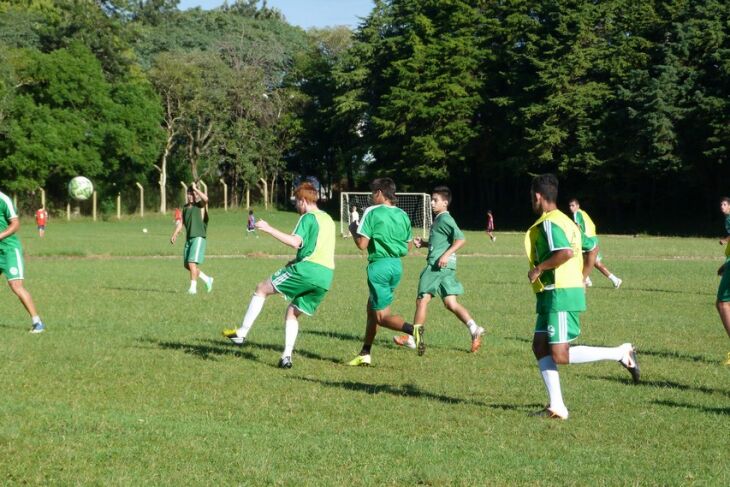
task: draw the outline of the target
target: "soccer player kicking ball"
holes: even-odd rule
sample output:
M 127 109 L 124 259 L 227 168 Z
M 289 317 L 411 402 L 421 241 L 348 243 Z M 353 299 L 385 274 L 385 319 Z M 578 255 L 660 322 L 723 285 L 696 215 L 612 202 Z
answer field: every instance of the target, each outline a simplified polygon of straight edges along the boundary
M 188 188 L 186 195 L 186 204 L 183 208 L 182 215 L 182 221 L 176 221 L 176 227 L 170 239 L 171 244 L 174 244 L 183 227 L 186 231 L 186 242 L 184 248 L 184 267 L 189 270 L 191 280 L 188 294 L 197 294 L 197 278 L 202 279 L 208 292 L 212 291 L 214 279 L 201 271 L 198 267 L 204 262 L 207 238 L 207 227 L 209 219 L 207 208 L 208 199 L 206 195 L 197 188 L 197 184 L 193 182 Z
M 371 184 L 373 206 L 368 207 L 364 212 L 359 224 L 351 223 L 349 228 L 356 246 L 361 250 L 367 249 L 368 253 L 367 279 L 369 291 L 365 337 L 361 352 L 347 365 L 356 366 L 367 366 L 371 364 L 371 348 L 377 332 L 377 327 L 381 326 L 413 336 L 420 356 L 424 353 L 423 326 L 406 323 L 401 317 L 392 315 L 390 307 L 394 298 L 394 292 L 400 282 L 402 274 L 402 265 L 401 258 L 407 254 L 411 246 L 411 225 L 407 214 L 396 206 L 396 186 L 391 178 L 380 178 L 374 180 Z
M 588 214 L 580 208 L 579 201 L 574 198 L 569 201 L 569 207 L 573 215 L 573 219 L 580 229 L 585 238 L 591 240 L 593 245 L 589 244 L 586 246 L 593 249 L 586 252 L 584 245 L 584 268 L 583 273 L 586 286 L 591 287 L 592 282 L 589 276 L 594 266 L 605 276 L 610 280 L 617 290 L 621 285 L 622 280 L 609 271 L 607 267 L 603 264 L 603 258 L 600 252 L 599 245 L 599 241 L 596 232 L 596 228 L 594 223 Z
M 0 274 L 5 274 L 11 289 L 19 299 L 31 317 L 32 322 L 30 332 L 35 334 L 44 332 L 45 328 L 37 312 L 31 295 L 25 288 L 23 284 L 24 278 L 24 266 L 23 253 L 20 241 L 16 233 L 20 227 L 18 215 L 11 199 L 0 191 Z
M 533 341 L 533 351 L 549 396 L 550 404 L 536 415 L 564 420 L 568 418 L 568 410 L 563 401 L 557 364 L 576 364 L 607 360 L 616 360 L 629 371 L 635 384 L 639 381 L 640 372 L 634 348 L 630 343 L 611 348 L 569 345 L 580 335 L 579 313 L 586 310 L 585 295 L 582 274 L 581 241 L 580 230 L 571 219 L 557 209 L 558 181 L 553 174 L 545 174 L 534 178 L 531 188 L 532 208 L 540 217 L 527 232 L 525 238 L 525 247 L 530 264 L 528 276 L 537 300 L 537 318 Z
M 718 275 L 722 276 L 720 284 L 718 288 L 716 306 L 722 322 L 729 337 L 730 335 L 730 197 L 724 197 L 721 201 L 721 210 L 725 217 L 725 222 L 726 236 L 720 239 L 719 243 L 726 246 L 725 251 L 725 262 L 718 270 Z M 724 364 L 730 366 L 730 352 Z
M 318 209 L 317 200 L 318 196 L 317 191 L 311 183 L 304 182 L 294 190 L 296 209 L 301 216 L 292 234 L 287 234 L 272 227 L 264 220 L 256 221 L 256 228 L 271 235 L 277 240 L 297 250 L 295 259 L 270 277 L 258 284 L 249 305 L 240 328 L 223 330 L 223 335 L 238 345 L 243 345 L 250 330 L 261 311 L 267 297 L 274 294 L 282 294 L 290 303 L 286 309 L 285 318 L 285 347 L 279 362 L 279 367 L 288 369 L 292 367 L 292 355 L 299 328 L 298 318 L 302 313 L 312 316 L 330 288 L 334 269 L 335 233 L 335 224 L 328 214 Z
M 438 186 L 432 192 L 431 207 L 435 216 L 428 241 L 424 241 L 419 238 L 414 238 L 414 245 L 419 248 L 428 245 L 427 264 L 420 274 L 415 315 L 413 321 L 414 325 L 425 325 L 427 307 L 433 296 L 440 296 L 446 308 L 459 318 L 468 328 L 471 338 L 471 353 L 477 352 L 481 345 L 481 337 L 485 332 L 484 328 L 477 325 L 466 308 L 457 302 L 457 296 L 463 294 L 463 287 L 456 277 L 456 253 L 465 243 L 465 237 L 448 211 L 452 197 L 450 189 L 445 186 Z M 409 335 L 393 336 L 394 342 L 398 345 L 416 349 L 414 338 Z

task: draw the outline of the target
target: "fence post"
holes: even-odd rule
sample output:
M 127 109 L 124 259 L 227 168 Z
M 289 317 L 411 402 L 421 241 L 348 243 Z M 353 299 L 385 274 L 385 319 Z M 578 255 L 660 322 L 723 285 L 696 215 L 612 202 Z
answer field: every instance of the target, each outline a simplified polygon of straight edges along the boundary
M 140 194 L 140 216 L 144 218 L 144 187 L 138 182 L 135 183 L 139 190 Z
M 70 202 L 71 201 L 67 202 L 66 213 L 67 217 L 67 221 L 70 221 L 71 219 L 71 207 Z
M 121 195 L 122 194 L 118 193 L 116 201 L 117 205 L 117 218 L 118 220 L 121 219 Z
M 13 193 L 13 204 L 17 212 L 17 193 Z
M 46 207 L 46 193 L 44 189 L 43 188 L 39 188 L 39 189 L 41 193 L 41 203 L 42 203 L 41 207 L 45 209 Z
M 92 215 L 93 221 L 97 221 L 97 192 L 93 190 L 92 197 Z
M 227 186 L 223 178 L 220 178 L 219 182 L 223 185 L 224 201 L 224 211 L 227 211 L 227 201 L 228 197 Z

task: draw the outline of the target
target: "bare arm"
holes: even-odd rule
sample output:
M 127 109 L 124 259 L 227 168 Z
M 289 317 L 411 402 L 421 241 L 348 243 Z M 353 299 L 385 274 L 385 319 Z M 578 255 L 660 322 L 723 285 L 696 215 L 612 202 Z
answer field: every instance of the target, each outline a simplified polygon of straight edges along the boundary
M 561 249 L 553 252 L 549 258 L 532 269 L 528 273 L 528 278 L 531 283 L 535 282 L 544 271 L 553 269 L 568 261 L 573 255 L 573 251 L 570 249 Z
M 19 218 L 11 218 L 9 225 L 4 231 L 0 232 L 0 241 L 14 234 L 20 227 Z
M 171 236 L 170 240 L 171 244 L 174 244 L 177 238 L 183 227 L 182 222 L 178 220 L 172 235 Z
M 255 227 L 263 232 L 267 233 L 284 244 L 298 250 L 302 244 L 302 238 L 298 235 L 287 234 L 271 226 L 265 220 L 260 220 L 255 223 Z

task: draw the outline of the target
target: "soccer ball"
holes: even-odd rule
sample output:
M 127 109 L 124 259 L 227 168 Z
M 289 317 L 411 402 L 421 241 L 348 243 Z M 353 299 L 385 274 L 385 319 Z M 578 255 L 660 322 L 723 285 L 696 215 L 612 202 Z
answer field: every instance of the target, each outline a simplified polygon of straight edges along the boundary
M 148 233 L 148 232 L 147 228 L 143 228 L 142 231 L 144 233 Z
M 70 181 L 68 185 L 68 191 L 70 196 L 74 199 L 78 201 L 83 201 L 88 199 L 92 195 L 93 191 L 93 185 L 91 181 L 87 178 L 82 176 L 77 176 Z

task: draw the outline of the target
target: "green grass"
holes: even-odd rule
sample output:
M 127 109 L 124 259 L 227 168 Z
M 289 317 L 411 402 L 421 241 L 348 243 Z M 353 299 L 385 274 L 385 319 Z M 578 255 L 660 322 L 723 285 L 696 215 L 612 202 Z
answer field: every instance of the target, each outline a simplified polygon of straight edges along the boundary
M 493 245 L 483 233 L 468 233 L 458 272 L 467 292 L 460 300 L 489 331 L 479 354 L 469 354 L 466 329 L 436 301 L 431 304 L 425 357 L 391 346 L 389 330 L 380 331 L 373 350 L 373 368 L 352 368 L 342 365 L 359 351 L 364 328 L 365 260 L 350 240 L 340 239 L 334 286 L 314 318 L 303 318 L 291 371 L 276 368 L 283 342 L 283 299 L 270 297 L 245 346 L 237 349 L 220 338 L 221 329 L 239 323 L 255 285 L 282 265 L 293 253 L 267 236 L 245 238 L 244 212 L 213 212 L 205 271 L 217 278 L 213 294 L 186 295 L 188 277 L 181 264 L 182 241 L 171 247 L 169 216 L 113 222 L 51 222 L 42 241 L 27 218 L 20 233 L 27 255 L 27 284 L 49 329 L 40 336 L 29 335 L 27 314 L 8 289 L 0 293 L 0 335 L 4 356 L 0 366 L 0 484 L 190 485 L 503 485 L 507 484 L 612 485 L 728 485 L 727 438 L 730 409 L 730 368 L 720 364 L 730 348 L 713 305 L 722 248 L 711 239 L 601 237 L 606 264 L 625 281 L 620 291 L 595 272 L 580 344 L 614 345 L 630 340 L 638 346 L 644 381 L 635 387 L 623 367 L 607 362 L 561 367 L 563 392 L 572 417 L 565 423 L 527 417 L 547 400 L 530 348 L 534 317 L 534 299 L 527 281 L 521 234 L 499 233 Z M 419 251 L 404 259 L 405 273 L 393 310 L 410 318 L 414 309 L 414 295 L 424 253 Z M 281 228 L 294 228 L 296 214 L 256 212 Z

